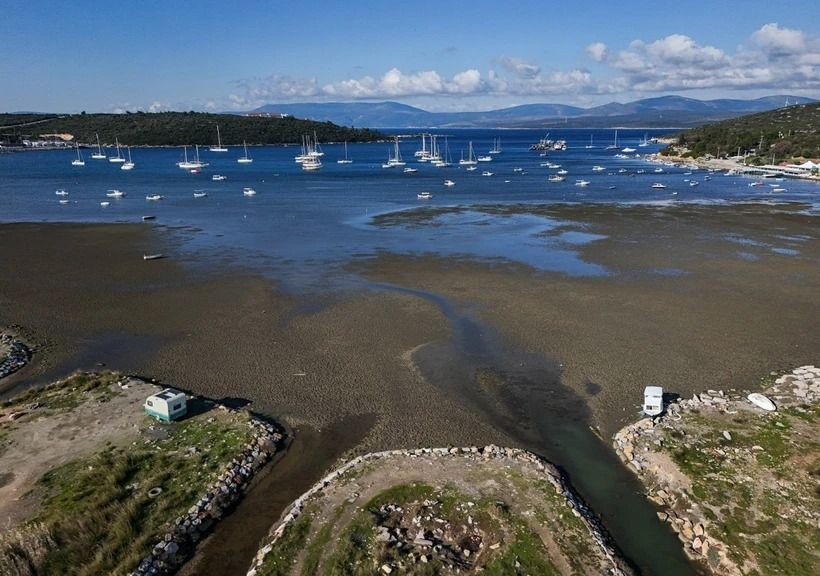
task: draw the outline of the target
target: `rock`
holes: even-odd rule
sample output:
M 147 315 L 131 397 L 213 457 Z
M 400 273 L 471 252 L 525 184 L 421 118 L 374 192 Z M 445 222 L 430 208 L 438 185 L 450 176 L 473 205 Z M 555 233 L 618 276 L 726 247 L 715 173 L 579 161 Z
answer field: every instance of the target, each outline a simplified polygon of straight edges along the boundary
M 381 571 L 386 574 L 388 574 L 392 573 L 393 570 L 391 566 L 387 564 L 385 564 L 381 566 Z
M 696 536 L 703 536 L 705 532 L 705 528 L 703 524 L 702 523 L 698 523 L 694 526 L 693 531 Z
M 697 537 L 693 539 L 692 544 L 692 548 L 695 550 L 700 550 L 702 547 L 702 543 L 701 539 Z
M 705 556 L 708 555 L 709 550 L 710 546 L 707 540 L 703 540 L 700 552 L 701 552 L 701 554 Z
M 723 437 L 728 441 L 732 441 L 732 437 L 729 431 L 725 430 L 722 433 Z
M 662 521 L 667 521 L 669 517 L 669 515 L 667 513 L 658 511 L 659 512 L 656 512 L 657 517 Z
M 688 527 L 685 523 L 681 529 L 681 534 L 686 541 L 692 541 L 695 536 L 690 524 Z
M 428 560 L 426 555 L 421 555 L 419 558 L 420 562 L 425 564 L 428 563 Z

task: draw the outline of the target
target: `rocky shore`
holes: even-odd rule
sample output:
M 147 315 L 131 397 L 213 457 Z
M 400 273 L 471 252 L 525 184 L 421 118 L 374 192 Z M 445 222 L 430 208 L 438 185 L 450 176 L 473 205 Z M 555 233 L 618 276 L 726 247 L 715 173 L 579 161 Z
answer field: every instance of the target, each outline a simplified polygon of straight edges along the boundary
M 194 505 L 185 514 L 178 517 L 171 523 L 171 527 L 153 547 L 151 553 L 144 558 L 130 576 L 162 575 L 174 573 L 192 554 L 196 545 L 212 528 L 242 497 L 254 476 L 265 463 L 275 454 L 283 439 L 283 435 L 272 425 L 257 419 L 251 419 L 249 424 L 254 428 L 254 433 L 250 441 Z
M 12 333 L 4 332 L 0 332 L 0 379 L 4 378 L 20 369 L 28 363 L 31 357 L 31 350 Z
M 494 460 L 525 463 L 536 467 L 542 478 L 551 485 L 555 493 L 564 499 L 565 505 L 573 515 L 583 523 L 596 546 L 608 563 L 607 573 L 622 576 L 631 573 L 619 554 L 605 530 L 594 514 L 570 487 L 556 467 L 526 450 L 490 445 L 486 446 L 423 448 L 385 451 L 369 453 L 355 458 L 334 469 L 293 502 L 273 528 L 268 543 L 261 547 L 246 576 L 256 576 L 276 544 L 304 512 L 306 507 L 313 498 L 341 483 L 350 475 L 375 463 L 424 458 L 433 460 L 462 459 L 478 461 Z M 388 542 L 391 537 L 391 530 L 380 526 L 378 538 Z M 386 564 L 380 568 L 387 575 L 396 568 Z M 434 554 L 437 549 L 431 539 L 428 554 Z M 416 538 L 413 542 L 425 546 L 428 540 Z M 422 562 L 426 563 L 428 556 L 424 555 Z M 443 555 L 447 550 L 441 549 Z
M 747 400 L 748 390 L 712 390 L 668 403 L 664 414 L 630 424 L 615 434 L 613 445 L 619 457 L 642 480 L 649 498 L 659 506 L 658 516 L 677 533 L 688 556 L 706 565 L 714 575 L 729 576 L 753 574 L 801 574 L 804 566 L 817 565 L 817 548 L 802 540 L 805 534 L 820 528 L 820 513 L 816 505 L 816 482 L 812 478 L 817 472 L 817 402 L 820 397 L 820 369 L 807 364 L 782 375 L 771 373 L 762 392 L 776 404 L 776 411 L 765 411 Z M 779 548 L 772 548 L 772 542 L 779 542 Z

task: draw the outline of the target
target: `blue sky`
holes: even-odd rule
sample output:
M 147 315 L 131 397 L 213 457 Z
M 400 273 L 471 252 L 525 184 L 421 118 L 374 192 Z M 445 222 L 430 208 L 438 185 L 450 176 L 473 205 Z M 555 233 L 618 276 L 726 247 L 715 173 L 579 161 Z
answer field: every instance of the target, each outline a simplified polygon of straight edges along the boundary
M 618 2 L 470 1 L 290 2 L 133 1 L 129 2 L 0 0 L 0 111 L 247 110 L 265 103 L 314 101 L 395 100 L 434 110 L 476 110 L 534 102 L 557 102 L 584 106 L 676 93 L 697 98 L 730 97 L 745 98 L 784 93 L 820 97 L 820 12 L 816 1 L 626 1 Z

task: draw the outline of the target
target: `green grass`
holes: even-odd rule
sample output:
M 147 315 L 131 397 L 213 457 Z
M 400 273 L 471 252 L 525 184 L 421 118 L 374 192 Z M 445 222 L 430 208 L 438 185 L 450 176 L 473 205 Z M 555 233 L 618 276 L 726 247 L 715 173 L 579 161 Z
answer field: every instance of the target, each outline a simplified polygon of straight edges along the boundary
M 529 528 L 523 520 L 511 517 L 507 520 L 514 525 L 514 539 L 504 550 L 503 554 L 491 560 L 484 568 L 483 574 L 490 576 L 525 575 L 536 574 L 546 576 L 559 575 L 560 571 L 550 562 L 547 552 L 539 536 Z
M 40 483 L 47 493 L 36 521 L 46 525 L 55 544 L 37 573 L 42 575 L 59 574 L 107 575 L 128 573 L 150 550 L 150 546 L 162 533 L 166 524 L 187 510 L 202 494 L 206 486 L 250 438 L 251 432 L 246 416 L 228 415 L 208 421 L 203 417 L 177 423 L 175 434 L 165 440 L 123 448 L 108 447 L 94 456 L 69 463 L 45 474 Z M 163 489 L 159 496 L 150 499 L 147 491 L 156 487 Z M 197 447 L 196 453 L 188 452 L 188 447 Z
M 50 385 L 43 388 L 29 390 L 21 395 L 2 403 L 3 407 L 18 406 L 23 406 L 34 403 L 40 403 L 45 409 L 60 410 L 67 410 L 76 407 L 90 399 L 100 402 L 104 402 L 122 393 L 111 385 L 123 376 L 113 372 L 92 373 L 78 372 L 62 381 Z
M 309 506 L 298 519 L 286 528 L 285 532 L 266 556 L 257 573 L 260 576 L 285 576 L 290 574 L 294 563 L 298 555 L 303 548 L 309 534 L 311 525 L 311 514 Z

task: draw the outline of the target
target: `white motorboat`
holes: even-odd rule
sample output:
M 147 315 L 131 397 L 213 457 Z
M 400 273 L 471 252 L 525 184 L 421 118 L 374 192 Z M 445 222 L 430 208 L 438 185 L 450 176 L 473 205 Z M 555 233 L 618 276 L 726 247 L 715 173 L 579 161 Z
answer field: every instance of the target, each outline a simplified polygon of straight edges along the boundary
M 514 167 L 513 170 L 514 173 L 520 173 L 524 171 L 524 169 L 520 167 Z
M 59 202 L 59 204 L 64 205 L 68 204 L 70 201 L 67 199 L 60 199 Z
M 466 169 L 466 171 L 475 171 L 477 170 L 477 166 L 468 166 Z
M 132 160 L 130 151 L 130 147 L 131 146 L 127 147 L 128 156 L 128 160 L 121 165 L 120 169 L 123 170 L 127 171 L 132 170 L 135 166 L 135 165 Z
M 592 171 L 596 172 L 603 171 L 607 168 L 604 167 L 599 165 L 596 165 L 592 167 Z
M 662 173 L 664 172 L 663 168 L 657 167 L 659 168 L 654 169 L 654 173 Z
M 550 175 L 548 178 L 548 182 L 552 182 L 554 183 L 561 182 L 565 181 L 566 178 L 563 176 L 557 175 Z
M 244 187 L 246 188 L 243 188 L 243 195 L 248 196 L 252 196 L 256 195 L 256 191 L 252 188 L 248 187 Z
M 656 189 L 665 189 L 666 187 L 667 186 L 661 183 L 653 183 L 651 186 L 651 188 Z
M 158 253 L 156 254 L 147 254 L 143 255 L 144 262 L 145 261 L 163 259 L 165 255 Z
M 407 174 L 410 173 L 416 173 L 418 170 L 416 168 L 410 167 L 406 167 L 403 169 L 403 173 Z
M 102 207 L 106 207 L 110 205 L 110 202 L 108 201 L 101 201 L 100 204 Z
M 444 181 L 443 185 L 449 187 L 451 187 L 455 185 L 455 182 L 451 180 L 448 179 Z
M 100 142 L 98 133 L 94 135 L 96 135 L 97 145 L 97 150 L 93 155 L 92 153 L 91 158 L 97 160 L 102 159 L 106 159 L 107 157 L 106 155 L 102 153 Z
M 157 194 L 151 194 L 153 195 L 148 195 L 145 197 L 147 201 L 158 201 L 162 199 L 163 198 L 161 195 Z
M 211 147 L 210 146 L 209 151 L 214 152 L 228 152 L 228 149 L 222 146 L 220 133 L 218 124 L 216 127 L 218 143 L 216 147 Z
M 561 169 L 557 171 L 556 174 L 565 176 L 566 174 L 567 176 L 568 172 L 566 169 Z
M 632 153 L 636 152 L 636 148 L 626 147 L 621 150 L 622 153 Z
M 204 192 L 200 191 L 200 192 L 195 191 L 193 194 L 194 198 L 199 198 L 206 197 L 208 193 Z
M 434 196 L 429 192 L 425 191 L 426 192 L 421 192 L 417 194 L 417 198 L 419 199 L 426 200 L 430 199 Z
M 695 180 L 693 180 L 689 182 L 689 186 L 691 187 L 695 187 L 699 185 L 699 182 Z
M 80 152 L 79 146 L 77 142 L 75 145 L 77 153 L 77 158 L 71 162 L 72 166 L 83 166 L 86 164 L 85 163 Z
M 583 180 L 578 180 L 575 182 L 575 186 L 584 187 L 589 185 L 590 183 L 589 181 Z
M 353 162 L 348 156 L 348 152 L 347 141 L 344 142 L 345 155 L 343 159 L 339 159 L 337 160 L 337 164 L 350 164 Z
M 253 160 L 248 154 L 246 141 L 243 141 L 244 151 L 244 156 L 240 157 L 237 161 L 238 163 L 243 164 L 248 164 L 253 162 Z
M 115 198 L 119 198 L 124 197 L 125 193 L 119 190 L 115 189 L 110 189 L 106 194 L 107 197 Z
M 492 156 L 486 155 L 484 156 L 478 156 L 477 159 L 478 162 L 490 162 L 493 160 Z
M 663 391 L 662 387 L 656 386 L 646 386 L 644 393 L 644 400 L 642 408 L 642 412 L 649 417 L 660 415 L 663 411 Z
M 490 171 L 486 171 L 486 170 L 482 172 L 482 176 L 489 177 L 494 175 L 494 173 Z
M 119 144 L 118 139 L 115 138 L 117 154 L 114 156 L 108 158 L 109 162 L 114 163 L 123 163 L 127 160 L 121 155 L 121 149 Z
M 59 196 L 68 196 L 69 193 L 67 192 L 63 189 L 59 189 L 55 191 L 55 194 Z
M 223 175 L 218 174 L 214 174 L 213 176 L 212 174 L 212 180 L 215 181 L 223 181 L 227 179 L 227 177 Z

